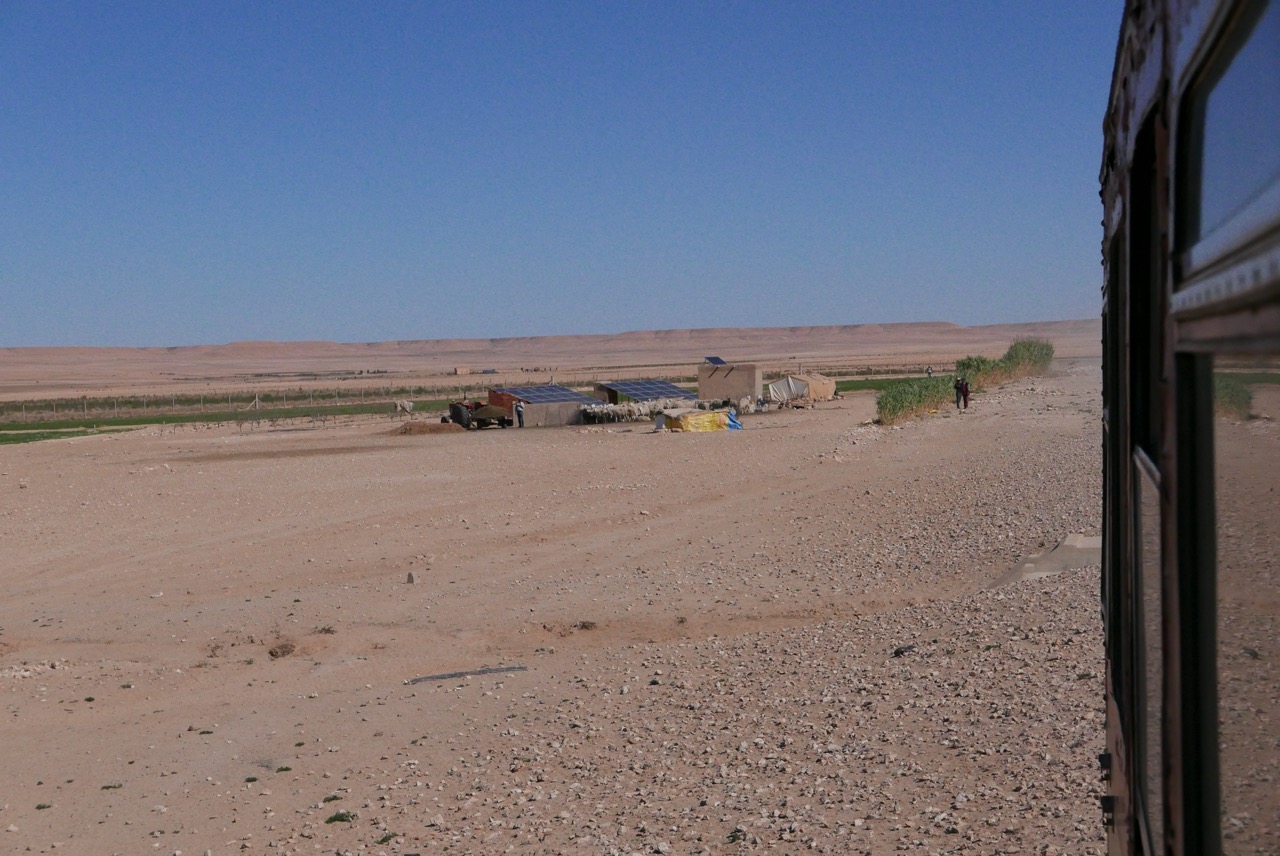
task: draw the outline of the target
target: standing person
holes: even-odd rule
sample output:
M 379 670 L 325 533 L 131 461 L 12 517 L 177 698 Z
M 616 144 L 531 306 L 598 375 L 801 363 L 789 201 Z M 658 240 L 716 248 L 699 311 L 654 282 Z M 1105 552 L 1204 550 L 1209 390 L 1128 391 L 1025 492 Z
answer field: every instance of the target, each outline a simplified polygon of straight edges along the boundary
M 965 382 L 963 378 L 957 375 L 953 385 L 955 393 L 955 403 L 957 411 L 961 409 L 962 396 L 962 392 Z
M 970 395 L 970 385 L 966 378 L 961 380 L 961 393 L 963 401 L 963 406 L 966 411 L 968 407 Z
M 517 400 L 514 406 L 514 411 L 517 421 L 517 425 L 520 429 L 524 427 L 524 405 L 523 401 Z
M 927 377 L 931 379 L 933 375 L 933 370 L 931 364 L 926 369 Z

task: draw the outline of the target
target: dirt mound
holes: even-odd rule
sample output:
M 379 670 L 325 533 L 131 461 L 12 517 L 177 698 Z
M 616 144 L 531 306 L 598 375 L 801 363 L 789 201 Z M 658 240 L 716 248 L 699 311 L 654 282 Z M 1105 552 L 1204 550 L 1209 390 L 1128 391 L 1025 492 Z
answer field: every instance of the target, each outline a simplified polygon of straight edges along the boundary
M 392 431 L 393 435 L 418 435 L 465 431 L 466 429 L 455 423 L 430 422 L 420 421 L 411 421 L 405 423 Z

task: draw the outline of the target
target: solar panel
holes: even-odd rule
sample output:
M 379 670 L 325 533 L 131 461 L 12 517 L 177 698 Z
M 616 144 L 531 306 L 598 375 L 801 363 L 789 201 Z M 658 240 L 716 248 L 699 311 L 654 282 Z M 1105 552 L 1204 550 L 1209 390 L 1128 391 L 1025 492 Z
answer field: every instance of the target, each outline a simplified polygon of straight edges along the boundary
M 661 380 L 637 380 L 633 381 L 611 381 L 599 385 L 637 401 L 651 401 L 670 398 L 696 400 L 696 394 L 669 382 Z
M 718 356 L 706 356 L 704 359 L 706 363 L 716 366 L 721 366 L 726 365 L 726 362 Z
M 559 385 L 520 387 L 512 388 L 495 388 L 496 392 L 507 394 L 530 403 L 556 403 L 569 402 L 587 404 L 599 404 L 598 400 Z

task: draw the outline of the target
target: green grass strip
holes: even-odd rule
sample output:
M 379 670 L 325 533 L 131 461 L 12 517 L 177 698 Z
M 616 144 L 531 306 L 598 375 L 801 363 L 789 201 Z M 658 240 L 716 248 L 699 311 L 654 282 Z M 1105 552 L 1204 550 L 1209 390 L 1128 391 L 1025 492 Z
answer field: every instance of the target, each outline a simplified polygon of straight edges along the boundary
M 34 442 L 113 433 L 120 433 L 121 429 L 106 431 L 101 431 L 93 429 L 81 429 L 77 430 L 51 431 L 8 431 L 0 430 L 0 445 Z
M 870 391 L 883 391 L 898 385 L 911 383 L 919 378 L 889 377 L 875 378 L 849 379 L 835 381 L 837 392 Z
M 346 415 L 393 415 L 388 402 L 362 404 L 265 408 L 255 410 L 185 413 L 157 413 L 151 416 L 137 415 L 114 417 L 99 417 L 0 423 L 0 432 L 18 432 L 76 430 L 90 431 L 102 428 L 126 428 L 150 425 L 192 424 L 225 422 L 234 423 L 278 419 L 325 418 Z M 415 412 L 427 413 L 446 410 L 450 399 L 414 401 Z

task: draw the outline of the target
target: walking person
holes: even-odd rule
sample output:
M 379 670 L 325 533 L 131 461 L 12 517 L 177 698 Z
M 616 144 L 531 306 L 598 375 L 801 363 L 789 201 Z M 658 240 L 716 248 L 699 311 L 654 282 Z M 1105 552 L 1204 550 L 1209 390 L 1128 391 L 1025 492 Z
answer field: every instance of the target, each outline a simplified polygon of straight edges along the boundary
M 933 375 L 933 370 L 931 364 L 926 369 L 927 377 L 931 379 Z
M 524 401 L 517 400 L 514 405 L 514 411 L 517 422 L 517 427 L 522 428 L 524 427 Z
M 970 391 L 970 385 L 966 378 L 961 380 L 961 394 L 963 401 L 963 407 L 966 411 L 969 405 Z
M 957 410 L 961 410 L 962 396 L 962 391 L 965 385 L 963 377 L 957 376 L 953 385 L 955 393 L 955 405 Z

